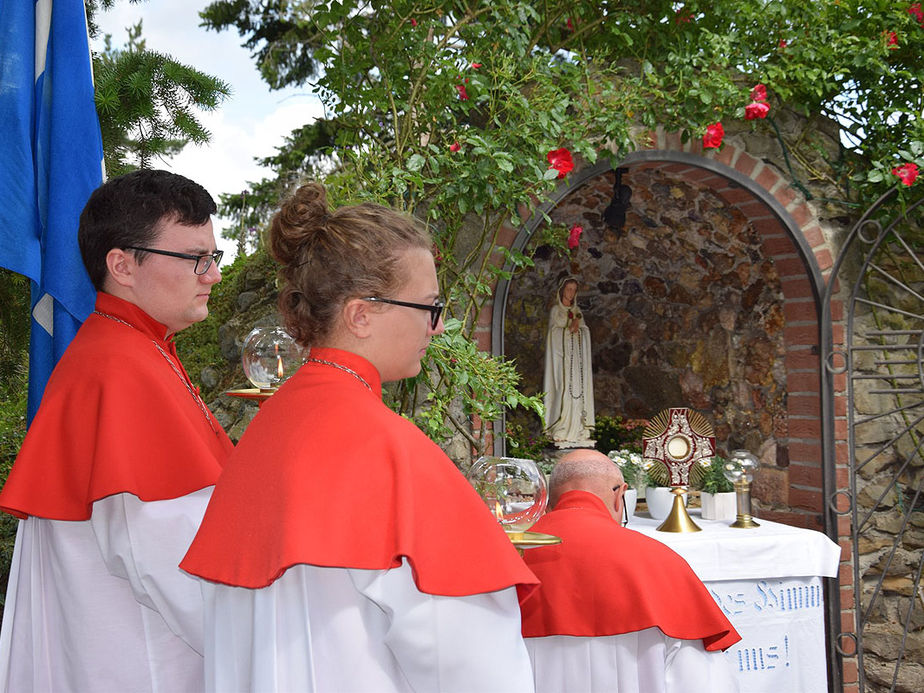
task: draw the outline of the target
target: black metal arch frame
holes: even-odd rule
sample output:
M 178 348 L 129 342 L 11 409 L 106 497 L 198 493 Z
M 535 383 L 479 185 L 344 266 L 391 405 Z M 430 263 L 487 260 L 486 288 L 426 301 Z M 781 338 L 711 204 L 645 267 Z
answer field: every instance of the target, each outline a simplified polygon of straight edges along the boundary
M 924 392 L 924 331 L 884 329 L 862 332 L 856 310 L 871 309 L 918 319 L 920 325 L 924 315 L 924 300 L 918 286 L 908 286 L 901 277 L 893 277 L 888 270 L 877 265 L 876 254 L 885 243 L 892 241 L 896 247 L 908 253 L 908 260 L 920 270 L 924 270 L 920 247 L 911 247 L 902 235 L 914 213 L 924 212 L 924 197 L 900 207 L 898 215 L 883 224 L 883 208 L 893 202 L 897 194 L 897 186 L 873 203 L 848 234 L 834 263 L 822 303 L 824 324 L 832 324 L 832 300 L 845 293 L 845 337 L 843 346 L 835 346 L 830 330 L 826 332 L 822 347 L 826 391 L 833 397 L 835 376 L 845 375 L 847 386 L 847 432 L 849 489 L 825 495 L 829 514 L 850 517 L 855 621 L 853 632 L 840 632 L 840 628 L 830 630 L 839 656 L 857 658 L 860 692 L 866 690 L 866 668 L 864 664 L 864 630 L 870 622 L 873 608 L 883 596 L 883 581 L 896 554 L 914 506 L 908 509 L 877 583 L 868 594 L 863 588 L 859 549 L 860 538 L 880 506 L 887 494 L 898 491 L 899 476 L 911 463 L 910 457 L 893 476 L 892 484 L 883 490 L 870 509 L 861 514 L 857 501 L 857 476 L 862 468 L 881 454 L 886 455 L 907 435 L 913 443 L 917 432 L 917 447 L 910 456 L 922 457 L 921 422 L 924 418 L 922 407 Z M 881 442 L 871 454 L 857 442 L 865 425 L 895 414 L 907 417 L 905 430 L 890 431 L 891 440 Z M 895 653 L 891 690 L 895 690 L 905 653 L 905 646 L 916 598 L 921 596 L 923 553 L 916 567 L 912 566 L 914 593 L 909 597 L 900 649 Z M 881 406 L 878 411 L 860 413 L 855 406 L 855 388 L 864 381 L 875 383 L 869 394 L 890 399 L 876 401 Z M 864 257 L 852 286 L 839 286 L 835 282 L 848 258 L 857 259 L 858 253 Z M 867 294 L 864 284 L 868 276 L 873 276 L 889 285 L 888 303 L 882 303 Z M 825 466 L 833 470 L 835 465 L 833 428 L 827 432 Z M 898 303 L 898 294 L 918 298 L 918 314 Z M 858 366 L 858 360 L 866 355 L 873 357 L 875 368 L 869 373 Z M 914 351 L 914 338 L 917 342 L 917 358 L 908 359 L 907 352 Z M 914 501 L 923 491 L 919 482 Z M 841 500 L 846 501 L 847 508 L 837 508 Z M 848 649 L 843 648 L 846 640 L 852 643 Z M 905 396 L 915 401 L 901 403 Z

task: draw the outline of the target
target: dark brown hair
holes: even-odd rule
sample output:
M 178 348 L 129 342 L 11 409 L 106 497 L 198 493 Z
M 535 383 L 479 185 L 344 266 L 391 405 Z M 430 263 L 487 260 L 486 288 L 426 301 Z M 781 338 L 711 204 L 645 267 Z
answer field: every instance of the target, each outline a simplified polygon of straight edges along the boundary
M 431 249 L 431 239 L 414 218 L 381 205 L 366 203 L 341 207 L 334 211 L 329 211 L 325 188 L 317 183 L 309 183 L 299 188 L 292 197 L 284 201 L 269 225 L 270 252 L 282 266 L 280 272 L 283 284 L 279 297 L 279 309 L 288 332 L 303 346 L 308 346 L 330 333 L 343 305 L 353 297 L 387 297 L 399 289 L 407 278 L 397 275 L 402 252 L 414 248 Z
M 79 218 L 78 242 L 84 264 L 95 288 L 101 291 L 108 272 L 106 257 L 111 249 L 133 246 L 148 246 L 156 240 L 161 222 L 166 220 L 189 226 L 202 226 L 216 211 L 215 201 L 202 186 L 183 176 L 166 171 L 141 169 L 109 180 L 92 193 Z M 149 253 L 134 251 L 139 265 Z

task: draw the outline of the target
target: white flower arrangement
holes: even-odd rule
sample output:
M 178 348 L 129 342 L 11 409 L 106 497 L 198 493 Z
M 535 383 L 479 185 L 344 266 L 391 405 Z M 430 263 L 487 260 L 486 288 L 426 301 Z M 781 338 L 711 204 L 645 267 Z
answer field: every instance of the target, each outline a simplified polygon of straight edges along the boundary
M 620 469 L 627 484 L 632 488 L 638 489 L 650 485 L 647 472 L 652 465 L 651 461 L 645 460 L 641 454 L 630 449 L 622 448 L 622 449 L 610 451 L 607 456 L 613 460 Z

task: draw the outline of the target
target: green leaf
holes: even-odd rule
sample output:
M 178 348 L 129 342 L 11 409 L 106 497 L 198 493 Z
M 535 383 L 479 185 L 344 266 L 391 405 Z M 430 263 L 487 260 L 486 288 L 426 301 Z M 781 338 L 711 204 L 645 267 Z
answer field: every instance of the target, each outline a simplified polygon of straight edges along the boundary
M 414 172 L 418 171 L 425 165 L 426 161 L 424 157 L 417 153 L 415 153 L 408 159 L 407 166 L 407 170 Z

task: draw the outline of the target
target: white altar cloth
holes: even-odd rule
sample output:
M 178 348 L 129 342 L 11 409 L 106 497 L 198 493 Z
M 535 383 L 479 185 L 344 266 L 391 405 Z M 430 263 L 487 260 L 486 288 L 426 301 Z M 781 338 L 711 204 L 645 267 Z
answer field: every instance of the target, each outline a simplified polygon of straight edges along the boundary
M 644 533 L 666 544 L 685 559 L 703 581 L 805 576 L 837 577 L 841 548 L 821 532 L 794 527 L 755 517 L 760 527 L 752 529 L 731 528 L 728 521 L 702 520 L 699 509 L 689 509 L 690 516 L 703 531 L 690 533 L 673 533 L 656 531 L 661 522 L 641 513 L 630 518 L 628 528 Z
M 736 672 L 741 693 L 824 693 L 827 689 L 827 680 L 822 577 L 836 577 L 841 548 L 822 533 L 755 518 L 761 526 L 754 529 L 731 528 L 728 521 L 704 521 L 696 508 L 688 513 L 703 531 L 692 533 L 659 532 L 656 528 L 662 523 L 643 513 L 631 517 L 628 526 L 666 544 L 685 559 L 706 585 L 713 597 L 742 636 L 742 640 L 725 652 Z

